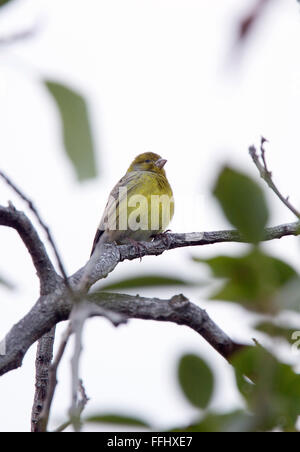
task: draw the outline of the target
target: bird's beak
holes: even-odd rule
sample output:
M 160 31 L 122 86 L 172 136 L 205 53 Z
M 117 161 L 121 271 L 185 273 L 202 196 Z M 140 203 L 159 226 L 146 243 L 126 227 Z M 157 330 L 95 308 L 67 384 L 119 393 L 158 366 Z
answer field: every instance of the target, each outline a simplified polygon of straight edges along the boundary
M 161 169 L 163 168 L 167 161 L 166 159 L 160 158 L 155 162 L 155 164 L 156 166 Z

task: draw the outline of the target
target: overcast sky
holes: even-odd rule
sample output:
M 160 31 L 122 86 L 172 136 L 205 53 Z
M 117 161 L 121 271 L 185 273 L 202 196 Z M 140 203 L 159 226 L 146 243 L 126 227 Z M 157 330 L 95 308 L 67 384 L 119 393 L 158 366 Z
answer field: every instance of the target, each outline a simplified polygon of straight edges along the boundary
M 77 270 L 88 258 L 94 234 L 109 192 L 137 154 L 150 150 L 168 159 L 166 171 L 174 192 L 176 209 L 171 228 L 175 232 L 215 230 L 229 226 L 211 194 L 211 189 L 222 164 L 231 164 L 260 180 L 246 150 L 263 135 L 269 139 L 268 160 L 278 185 L 294 204 L 299 206 L 300 96 L 300 10 L 296 0 L 272 0 L 243 48 L 237 52 L 236 35 L 238 21 L 255 2 L 251 0 L 125 0 L 17 0 L 0 11 L 0 38 L 38 23 L 38 32 L 32 39 L 0 49 L 0 167 L 34 200 L 52 231 L 69 273 Z M 92 319 L 86 324 L 81 372 L 90 401 L 86 413 L 109 411 L 141 416 L 159 428 L 187 423 L 195 414 L 178 389 L 174 371 L 181 353 L 193 351 L 208 359 L 215 371 L 218 384 L 213 401 L 213 408 L 225 410 L 239 406 L 241 401 L 232 383 L 232 372 L 227 363 L 192 331 L 180 326 L 135 320 L 116 329 L 102 319 Z M 44 78 L 60 81 L 80 91 L 88 101 L 97 151 L 98 179 L 78 185 L 73 169 L 63 152 L 57 110 L 42 83 Z M 1 288 L 0 338 L 29 310 L 38 297 L 38 281 L 26 250 L 14 230 L 0 228 L 0 273 L 17 286 L 14 293 Z M 234 254 L 247 250 L 246 245 L 220 244 L 209 248 L 173 250 L 161 256 L 121 264 L 109 278 L 111 282 L 127 276 L 150 272 L 207 279 L 209 275 L 207 268 L 191 263 L 191 256 L 210 256 L 223 253 Z M 22 368 L 6 375 L 0 379 L 0 430 L 29 430 L 33 390 L 35 347 L 31 347 Z M 234 339 L 250 341 L 253 334 L 241 309 L 224 304 L 206 301 L 210 291 L 205 288 L 183 291 L 190 299 L 206 309 L 211 317 Z M 59 373 L 59 385 L 52 415 L 52 428 L 65 419 L 70 398 L 69 348 Z M 294 238 L 287 238 L 264 246 L 264 249 L 294 264 L 299 269 L 299 242 Z M 269 224 L 295 221 L 291 213 L 266 190 L 272 213 Z M 24 206 L 2 182 L 0 188 L 0 203 L 5 205 L 10 198 L 20 209 Z M 139 294 L 167 298 L 174 294 L 174 289 L 159 290 L 146 289 Z M 58 328 L 58 337 L 65 325 Z

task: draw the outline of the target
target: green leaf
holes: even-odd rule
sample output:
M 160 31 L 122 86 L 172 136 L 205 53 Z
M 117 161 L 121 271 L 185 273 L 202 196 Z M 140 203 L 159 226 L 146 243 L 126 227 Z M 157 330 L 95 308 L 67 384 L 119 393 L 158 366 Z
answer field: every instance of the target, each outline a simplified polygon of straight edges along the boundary
M 223 414 L 210 413 L 198 422 L 184 428 L 179 428 L 171 431 L 188 432 L 230 432 L 245 432 L 249 431 L 249 427 L 252 422 L 252 416 L 241 410 L 237 410 L 232 412 Z
M 272 337 L 282 338 L 290 342 L 292 341 L 292 336 L 295 331 L 295 328 L 289 328 L 282 326 L 277 325 L 272 322 L 264 321 L 266 322 L 260 322 L 255 325 L 255 329 L 258 331 L 262 332 Z
M 79 180 L 85 180 L 90 178 L 94 178 L 97 174 L 95 159 L 95 155 L 91 130 L 86 102 L 82 96 L 68 87 L 53 81 L 46 80 L 45 84 L 49 92 L 53 97 L 56 103 L 60 113 L 62 123 L 64 144 L 66 152 L 75 170 Z
M 282 428 L 286 430 L 294 430 L 297 419 L 300 414 L 300 376 L 296 374 L 291 366 L 280 362 L 270 353 L 262 347 L 258 345 L 257 346 L 248 348 L 234 355 L 231 361 L 236 371 L 237 381 L 238 387 L 248 403 L 250 409 L 254 416 L 253 430 L 270 430 L 274 428 Z M 251 390 L 245 391 L 241 390 L 240 383 L 244 374 L 252 380 Z
M 187 354 L 182 357 L 179 363 L 178 374 L 179 381 L 182 389 L 189 402 L 198 408 L 205 409 L 208 405 L 212 396 L 214 385 L 214 379 L 212 371 L 202 359 L 193 354 Z
M 85 419 L 85 422 L 91 423 L 95 423 L 99 424 L 99 423 L 124 425 L 141 427 L 150 428 L 148 424 L 143 420 L 139 419 L 135 417 L 127 416 L 116 414 L 96 414 Z
M 257 183 L 253 181 L 250 177 L 228 167 L 224 167 L 218 178 L 213 192 L 220 203 L 225 214 L 230 223 L 238 229 L 248 241 L 256 243 L 263 239 L 264 231 L 268 218 L 268 209 L 264 194 L 262 190 Z
M 130 278 L 123 279 L 114 283 L 108 284 L 101 286 L 101 290 L 115 290 L 126 289 L 139 288 L 150 287 L 157 286 L 155 287 L 170 286 L 192 286 L 196 284 L 193 282 L 178 278 L 174 278 L 170 276 L 163 276 L 152 274 L 154 275 L 147 275 Z
M 194 258 L 194 262 L 206 263 L 212 271 L 214 276 L 218 278 L 225 278 L 226 280 L 222 288 L 212 295 L 211 299 L 238 302 L 248 309 L 260 312 L 276 312 L 279 304 L 274 302 L 275 295 L 278 289 L 282 287 L 289 281 L 296 277 L 297 273 L 292 267 L 283 261 L 268 255 L 257 248 L 254 248 L 248 253 L 239 257 L 222 256 L 206 259 Z
M 1 7 L 12 1 L 13 0 L 0 0 L 0 7 Z

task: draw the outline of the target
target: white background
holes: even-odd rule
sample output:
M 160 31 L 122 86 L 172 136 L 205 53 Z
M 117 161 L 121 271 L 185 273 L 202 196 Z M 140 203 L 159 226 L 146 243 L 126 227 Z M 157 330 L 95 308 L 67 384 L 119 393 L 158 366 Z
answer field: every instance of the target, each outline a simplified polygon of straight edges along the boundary
M 248 146 L 259 141 L 261 133 L 269 139 L 268 158 L 275 180 L 295 205 L 299 206 L 300 14 L 297 0 L 272 0 L 243 48 L 238 48 L 236 41 L 238 22 L 255 2 L 235 0 L 97 0 L 19 0 L 0 10 L 0 38 L 38 23 L 38 33 L 32 40 L 0 48 L 0 167 L 33 199 L 53 232 L 69 273 L 83 265 L 88 258 L 94 234 L 109 192 L 137 154 L 150 150 L 168 159 L 166 170 L 177 201 L 176 212 L 171 228 L 175 232 L 213 230 L 229 227 L 210 193 L 222 163 L 231 164 L 260 179 L 247 151 Z M 179 425 L 191 421 L 197 413 L 185 400 L 178 387 L 175 371 L 178 359 L 184 352 L 195 352 L 208 359 L 215 372 L 217 383 L 212 405 L 214 409 L 225 411 L 243 404 L 232 383 L 232 372 L 228 364 L 199 337 L 185 327 L 137 320 L 116 329 L 101 318 L 88 321 L 85 331 L 81 373 L 90 401 L 85 413 L 116 412 L 143 417 L 158 429 Z M 73 170 L 63 152 L 57 110 L 42 83 L 43 77 L 66 83 L 83 93 L 88 101 L 95 139 L 99 177 L 93 181 L 78 185 Z M 0 338 L 30 309 L 38 296 L 38 281 L 25 247 L 14 231 L 2 227 L 0 235 L 0 273 L 17 286 L 13 293 L 0 287 Z M 120 264 L 106 282 L 137 274 L 156 272 L 206 280 L 210 275 L 205 267 L 191 263 L 191 255 L 208 256 L 246 251 L 246 245 L 220 244 L 208 248 L 173 250 L 161 256 Z M 25 357 L 23 367 L 0 378 L 0 429 L 4 431 L 29 430 L 33 391 L 35 345 Z M 250 341 L 254 334 L 249 327 L 249 318 L 238 307 L 207 301 L 209 290 L 203 288 L 183 291 L 193 301 L 206 308 L 209 314 L 233 339 Z M 52 428 L 65 420 L 70 398 L 70 347 L 59 372 L 59 384 L 51 419 Z M 264 245 L 264 249 L 291 262 L 299 269 L 299 245 L 294 237 Z M 271 208 L 270 224 L 294 221 L 292 214 L 265 188 Z M 24 206 L 2 182 L 0 188 L 0 204 L 5 205 L 10 198 L 20 209 Z M 138 291 L 143 295 L 169 297 L 179 289 L 147 290 Z

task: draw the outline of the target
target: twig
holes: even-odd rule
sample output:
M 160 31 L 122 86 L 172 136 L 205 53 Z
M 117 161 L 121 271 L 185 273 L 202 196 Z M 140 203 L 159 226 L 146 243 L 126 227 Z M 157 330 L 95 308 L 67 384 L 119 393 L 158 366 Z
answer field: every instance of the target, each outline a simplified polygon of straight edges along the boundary
M 83 300 L 82 302 L 74 304 L 70 317 L 70 322 L 75 338 L 75 342 L 73 355 L 71 361 L 72 390 L 71 405 L 69 412 L 70 419 L 75 431 L 79 431 L 81 426 L 80 416 L 83 409 L 81 405 L 78 401 L 78 387 L 81 388 L 81 396 L 85 394 L 79 375 L 79 365 L 82 349 L 82 334 L 84 325 L 87 318 L 97 315 L 103 316 L 107 318 L 112 322 L 115 327 L 122 323 L 126 323 L 128 317 L 121 313 L 115 312 L 113 310 L 105 309 L 102 307 L 96 306 L 91 303 Z M 81 398 L 85 401 L 85 396 Z
M 53 347 L 55 335 L 55 327 L 54 327 L 39 340 L 38 345 L 36 357 L 36 388 L 34 397 L 34 401 L 32 410 L 31 425 L 31 431 L 34 432 L 38 431 L 40 415 L 44 405 L 47 396 L 49 381 L 49 370 L 53 356 Z
M 65 422 L 58 427 L 54 431 L 54 433 L 59 433 L 63 432 L 71 425 L 71 421 L 67 421 Z
M 13 190 L 28 206 L 35 216 L 38 222 L 44 230 L 47 236 L 49 243 L 50 243 L 56 258 L 59 267 L 62 275 L 64 279 L 66 286 L 71 290 L 66 272 L 61 258 L 49 228 L 46 224 L 42 219 L 39 213 L 31 200 L 12 182 L 10 178 L 9 178 L 0 170 L 0 176 Z
M 71 361 L 71 376 L 72 380 L 71 389 L 71 406 L 69 412 L 70 419 L 75 431 L 80 431 L 80 414 L 78 406 L 77 399 L 79 383 L 79 363 L 82 350 L 82 334 L 84 325 L 86 318 L 86 313 L 81 303 L 76 303 L 73 308 L 70 321 L 71 321 L 72 329 L 75 335 L 75 342 L 73 355 Z
M 82 380 L 80 380 L 79 383 L 79 390 L 81 397 L 79 404 L 80 402 L 81 411 L 83 410 L 87 403 L 88 403 L 89 399 L 87 396 Z
M 37 27 L 33 28 L 35 29 L 30 29 L 24 30 L 5 36 L 1 36 L 0 39 L 0 46 L 5 46 L 13 44 L 17 42 L 26 40 L 35 36 L 37 32 Z
M 54 433 L 59 433 L 64 432 L 70 425 L 71 427 L 71 421 L 69 421 L 71 420 L 67 421 L 62 424 L 54 430 Z
M 82 381 L 79 377 L 79 360 L 82 348 L 81 343 L 82 330 L 84 323 L 87 318 L 99 315 L 106 317 L 116 326 L 127 321 L 127 317 L 123 314 L 108 310 L 88 302 L 81 303 L 76 303 L 73 307 L 68 328 L 63 337 L 56 357 L 48 372 L 49 375 L 47 388 L 47 392 L 44 396 L 40 408 L 41 412 L 34 424 L 33 432 L 46 432 L 48 423 L 49 416 L 57 383 L 57 369 L 61 360 L 68 341 L 71 334 L 75 333 L 75 349 L 72 361 L 72 406 L 70 410 L 70 420 L 57 430 L 61 431 L 73 423 L 75 430 L 79 431 L 81 426 L 80 416 L 88 400 L 83 385 Z M 78 401 L 78 390 L 81 397 Z
M 260 17 L 262 13 L 264 8 L 267 4 L 269 0 L 257 0 L 257 2 L 252 9 L 241 21 L 239 25 L 238 32 L 238 37 L 239 41 L 246 40 L 244 39 L 248 36 L 254 25 Z
M 86 392 L 81 379 L 79 379 L 78 384 L 79 382 L 79 386 L 78 388 L 80 396 L 80 400 L 77 400 L 77 404 L 76 408 L 72 413 L 70 421 L 70 426 L 72 423 L 73 427 L 74 425 L 75 431 L 80 431 L 82 424 L 81 419 L 81 415 L 83 411 L 89 400 L 89 399 L 86 394 Z
M 29 252 L 38 275 L 40 282 L 40 289 L 41 295 L 46 295 L 54 291 L 60 279 L 56 273 L 51 261 L 46 251 L 45 247 L 30 220 L 24 213 L 15 209 L 11 202 L 8 208 L 0 206 L 0 225 L 1 225 L 13 228 L 17 231 Z
M 264 144 L 267 140 L 262 137 L 261 142 L 261 147 L 260 147 L 262 163 L 261 163 L 255 147 L 256 146 L 250 146 L 249 151 L 250 155 L 259 172 L 261 177 L 278 197 L 295 216 L 300 220 L 300 213 L 289 201 L 289 197 L 284 197 L 279 190 L 275 184 L 272 178 L 272 173 L 268 169 L 266 161 L 265 154 Z
M 72 333 L 71 327 L 69 325 L 63 336 L 55 359 L 50 367 L 49 372 L 49 382 L 48 387 L 47 394 L 44 401 L 43 407 L 38 420 L 35 427 L 35 432 L 46 432 L 47 430 L 48 423 L 50 411 L 52 404 L 55 391 L 57 384 L 57 370 L 62 358 L 67 345 L 69 339 Z
M 84 388 L 82 380 L 79 380 L 79 387 L 80 399 L 78 402 L 78 409 L 79 419 L 84 409 L 87 404 L 89 400 L 89 399 L 86 394 L 85 388 Z M 59 426 L 54 432 L 58 433 L 61 432 L 62 432 L 72 424 L 71 420 L 69 420 Z

